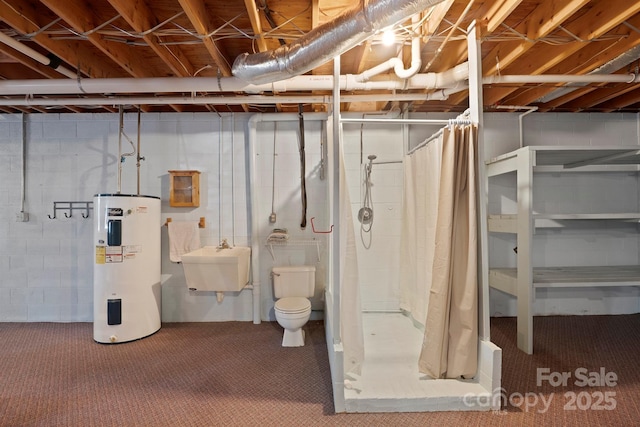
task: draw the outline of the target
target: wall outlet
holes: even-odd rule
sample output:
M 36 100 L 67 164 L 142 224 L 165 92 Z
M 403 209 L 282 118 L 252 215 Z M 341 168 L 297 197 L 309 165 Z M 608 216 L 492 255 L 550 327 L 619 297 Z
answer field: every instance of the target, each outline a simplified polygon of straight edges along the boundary
M 26 212 L 18 212 L 16 215 L 16 222 L 28 222 L 29 220 L 29 214 Z

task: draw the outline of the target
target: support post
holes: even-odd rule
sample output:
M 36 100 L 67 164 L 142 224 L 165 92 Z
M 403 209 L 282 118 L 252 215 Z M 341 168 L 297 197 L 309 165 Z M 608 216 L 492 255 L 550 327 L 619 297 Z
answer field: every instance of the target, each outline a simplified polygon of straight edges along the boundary
M 479 280 L 478 305 L 478 313 L 479 319 L 478 332 L 481 339 L 490 340 L 489 278 L 487 213 L 488 197 L 488 180 L 485 162 L 483 111 L 482 61 L 481 52 L 481 30 L 477 21 L 473 21 L 470 25 L 467 32 L 469 75 L 469 107 L 471 120 L 476 123 L 478 128 L 477 155 L 477 208 L 478 230 L 478 276 Z
M 533 292 L 532 251 L 533 230 L 532 207 L 532 195 L 534 155 L 530 149 L 520 149 L 517 155 L 517 186 L 518 190 L 517 211 L 517 245 L 518 249 L 517 258 L 517 347 L 528 354 L 533 354 L 533 304 L 534 296 Z

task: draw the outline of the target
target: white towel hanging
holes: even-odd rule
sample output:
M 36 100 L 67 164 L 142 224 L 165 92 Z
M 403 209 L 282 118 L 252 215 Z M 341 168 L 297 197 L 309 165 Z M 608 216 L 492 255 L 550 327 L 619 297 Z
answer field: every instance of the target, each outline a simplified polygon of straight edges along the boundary
M 172 221 L 167 223 L 170 249 L 170 260 L 173 262 L 181 262 L 181 256 L 186 253 L 193 251 L 201 247 L 199 229 L 199 223 L 195 221 Z

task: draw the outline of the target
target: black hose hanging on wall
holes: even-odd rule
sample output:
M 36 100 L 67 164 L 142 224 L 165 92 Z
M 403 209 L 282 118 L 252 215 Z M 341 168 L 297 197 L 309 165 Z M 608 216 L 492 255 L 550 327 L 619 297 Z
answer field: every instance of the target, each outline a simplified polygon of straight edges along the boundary
M 302 104 L 298 104 L 299 130 L 299 144 L 301 179 L 301 189 L 302 211 L 302 217 L 300 227 L 304 229 L 306 226 L 307 221 L 306 217 L 307 211 L 307 205 L 306 182 L 305 175 L 306 177 L 306 170 L 305 166 L 306 162 L 305 157 L 305 144 L 304 129 L 303 108 Z

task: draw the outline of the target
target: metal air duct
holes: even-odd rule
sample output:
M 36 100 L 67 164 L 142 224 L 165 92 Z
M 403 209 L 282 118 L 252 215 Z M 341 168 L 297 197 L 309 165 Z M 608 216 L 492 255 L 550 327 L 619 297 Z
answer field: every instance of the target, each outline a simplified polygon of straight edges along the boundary
M 357 6 L 340 15 L 332 21 L 315 28 L 305 35 L 290 44 L 281 46 L 275 50 L 253 54 L 244 53 L 235 59 L 232 69 L 233 75 L 245 81 L 255 84 L 271 83 L 305 73 L 329 61 L 365 40 L 378 31 L 407 19 L 411 16 L 443 1 L 444 0 L 362 0 Z

